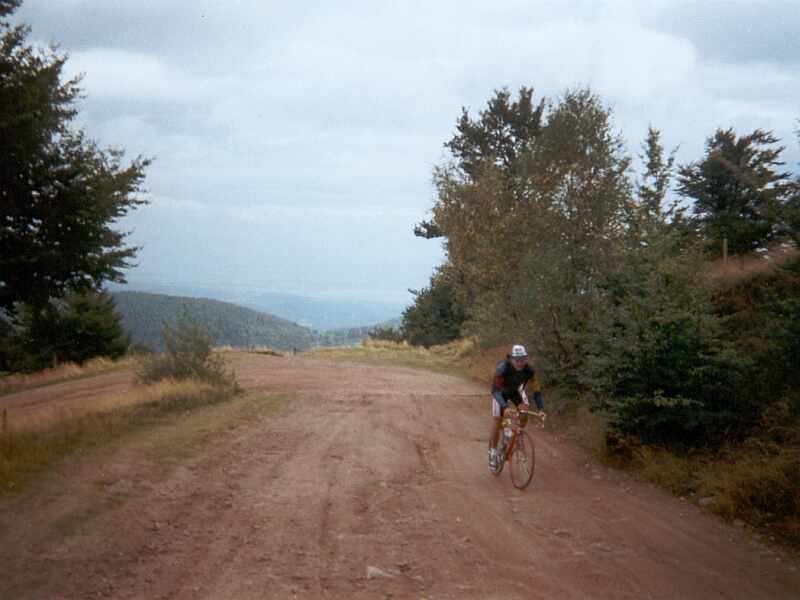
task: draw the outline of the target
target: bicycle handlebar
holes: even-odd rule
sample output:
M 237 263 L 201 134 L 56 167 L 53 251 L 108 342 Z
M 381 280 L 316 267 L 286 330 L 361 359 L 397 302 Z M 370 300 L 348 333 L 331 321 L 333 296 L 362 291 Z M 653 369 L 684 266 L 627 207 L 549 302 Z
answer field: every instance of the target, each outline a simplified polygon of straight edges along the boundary
M 516 409 L 519 414 L 523 415 L 534 416 L 544 421 L 546 418 L 546 413 L 543 411 L 531 411 Z

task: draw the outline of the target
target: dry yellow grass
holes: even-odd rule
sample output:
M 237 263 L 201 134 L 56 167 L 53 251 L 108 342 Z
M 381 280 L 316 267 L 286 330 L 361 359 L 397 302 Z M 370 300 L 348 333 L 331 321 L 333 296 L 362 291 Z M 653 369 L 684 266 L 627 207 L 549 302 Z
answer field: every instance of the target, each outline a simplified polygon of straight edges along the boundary
M 405 342 L 393 342 L 389 341 L 365 339 L 360 346 L 342 347 L 324 347 L 316 348 L 306 351 L 303 355 L 332 360 L 347 360 L 396 366 L 405 366 L 423 368 L 439 372 L 455 373 L 461 370 L 456 362 L 465 357 L 473 350 L 475 343 L 473 339 L 459 340 L 447 344 L 426 348 L 419 346 L 412 346 Z
M 707 277 L 712 283 L 720 285 L 732 285 L 772 271 L 778 266 L 783 264 L 787 261 L 800 255 L 800 249 L 790 246 L 778 246 L 759 256 L 747 255 L 742 257 L 734 256 L 725 261 L 720 259 L 710 264 L 707 271 Z
M 154 384 L 143 386 L 135 386 L 119 391 L 96 397 L 88 397 L 79 403 L 72 402 L 67 404 L 57 402 L 31 406 L 11 407 L 7 409 L 7 426 L 10 431 L 43 431 L 69 420 L 96 413 L 108 412 L 117 409 L 122 409 L 153 402 L 165 397 L 176 395 L 202 395 L 214 388 L 209 384 L 191 381 L 165 380 Z
M 0 394 L 5 394 L 17 391 L 95 375 L 119 369 L 132 368 L 136 365 L 136 358 L 128 357 L 115 361 L 105 357 L 98 357 L 80 365 L 73 363 L 66 363 L 51 369 L 29 374 L 15 374 L 6 376 L 0 379 Z
M 18 490 L 33 475 L 45 469 L 55 460 L 81 447 L 92 447 L 118 439 L 129 432 L 162 423 L 170 415 L 185 413 L 200 407 L 221 403 L 233 397 L 235 388 L 188 382 L 165 382 L 130 389 L 125 392 L 91 400 L 85 407 L 68 412 L 55 407 L 45 408 L 27 414 L 22 418 L 11 419 L 6 429 L 0 432 L 0 493 Z

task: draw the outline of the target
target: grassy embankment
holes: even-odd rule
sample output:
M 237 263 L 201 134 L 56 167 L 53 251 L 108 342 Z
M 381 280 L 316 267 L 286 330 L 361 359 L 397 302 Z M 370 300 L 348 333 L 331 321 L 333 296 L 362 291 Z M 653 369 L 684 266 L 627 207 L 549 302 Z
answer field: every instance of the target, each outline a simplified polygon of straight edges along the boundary
M 800 489 L 796 483 L 800 478 L 800 452 L 795 448 L 766 447 L 755 439 L 718 450 L 702 449 L 680 456 L 656 447 L 631 444 L 630 453 L 624 460 L 608 451 L 606 444 L 607 419 L 603 415 L 589 410 L 589 401 L 564 390 L 548 388 L 546 379 L 543 383 L 548 412 L 547 429 L 565 436 L 608 466 L 625 470 L 636 478 L 659 486 L 688 501 L 697 503 L 728 521 L 746 523 L 774 542 L 794 547 L 800 543 Z M 427 349 L 389 342 L 366 341 L 361 347 L 316 349 L 305 353 L 314 357 L 420 368 L 464 376 L 487 387 L 496 362 L 503 358 L 506 346 L 480 350 L 472 340 L 461 341 Z
M 121 371 L 134 368 L 137 363 L 135 358 L 127 357 L 116 361 L 103 357 L 88 361 L 82 365 L 71 363 L 62 365 L 36 373 L 24 374 L 10 374 L 0 377 L 0 396 L 6 395 L 17 392 L 65 382 L 93 377 L 108 373 Z
M 168 379 L 147 385 L 132 383 L 122 389 L 88 397 L 80 402 L 62 403 L 57 400 L 33 406 L 12 406 L 4 410 L 0 432 L 0 494 L 19 490 L 35 475 L 45 470 L 56 461 L 80 449 L 93 448 L 111 444 L 130 434 L 160 425 L 179 422 L 198 409 L 236 402 L 243 411 L 250 406 L 273 407 L 287 398 L 274 394 L 237 394 L 235 386 L 210 384 L 192 380 L 178 381 Z M 68 368 L 30 376 L 20 382 L 25 389 L 86 378 L 109 370 L 102 360 L 84 369 Z M 132 368 L 136 361 L 127 361 L 113 369 Z M 224 422 L 221 412 L 217 420 Z

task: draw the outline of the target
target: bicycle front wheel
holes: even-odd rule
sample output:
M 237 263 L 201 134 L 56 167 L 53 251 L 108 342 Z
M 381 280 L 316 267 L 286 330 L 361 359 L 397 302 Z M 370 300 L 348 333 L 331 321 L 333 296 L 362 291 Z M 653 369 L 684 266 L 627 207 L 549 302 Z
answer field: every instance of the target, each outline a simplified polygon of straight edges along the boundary
M 535 465 L 535 447 L 532 437 L 525 431 L 522 430 L 518 432 L 510 459 L 510 473 L 513 485 L 520 490 L 525 489 L 530 483 L 533 476 Z
M 498 444 L 497 451 L 497 461 L 495 469 L 489 471 L 495 476 L 499 476 L 503 470 L 505 453 L 506 451 L 506 446 L 502 442 Z

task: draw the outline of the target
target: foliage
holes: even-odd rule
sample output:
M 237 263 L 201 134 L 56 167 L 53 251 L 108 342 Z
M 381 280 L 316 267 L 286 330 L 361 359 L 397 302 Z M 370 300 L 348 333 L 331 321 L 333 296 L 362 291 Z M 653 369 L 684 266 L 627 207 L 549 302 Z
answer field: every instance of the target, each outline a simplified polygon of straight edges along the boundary
M 704 282 L 702 253 L 684 245 L 678 232 L 666 231 L 657 236 L 650 236 L 650 244 L 630 253 L 618 271 L 608 279 L 604 298 L 588 321 L 586 336 L 587 357 L 579 380 L 604 399 L 615 415 L 610 426 L 618 433 L 636 436 L 643 441 L 677 448 L 719 443 L 727 436 L 741 436 L 757 421 L 758 404 L 746 384 L 749 380 L 743 375 L 753 367 L 746 355 L 737 354 L 735 344 L 725 338 L 722 319 L 715 313 L 711 290 Z
M 765 404 L 779 401 L 784 395 L 800 388 L 800 376 L 796 368 L 800 361 L 800 254 L 793 252 L 777 260 L 775 264 L 766 264 L 764 269 L 754 270 L 750 275 L 740 278 L 714 280 L 715 303 L 717 312 L 722 318 L 727 337 L 736 343 L 740 353 L 749 357 L 760 376 L 752 381 L 747 390 Z
M 774 170 L 784 164 L 779 159 L 783 148 L 775 146 L 779 141 L 772 133 L 758 129 L 748 135 L 738 137 L 732 129 L 719 129 L 707 140 L 705 158 L 680 168 L 678 191 L 684 196 L 694 199 L 694 222 L 707 241 L 709 249 L 716 253 L 721 251 L 723 239 L 728 239 L 728 247 L 731 253 L 744 253 L 765 245 L 775 239 L 781 231 L 783 211 L 790 191 L 789 174 Z
M 384 327 L 382 326 L 375 326 L 369 333 L 368 337 L 372 340 L 395 342 L 398 343 L 403 341 L 403 334 L 401 330 L 397 328 L 389 326 Z
M 161 354 L 145 357 L 137 374 L 137 379 L 143 383 L 152 383 L 166 379 L 181 380 L 195 380 L 228 387 L 237 387 L 234 374 L 227 371 L 224 359 L 219 355 L 213 353 L 213 337 L 185 315 L 180 319 L 175 327 L 164 325 L 163 332 L 165 351 Z
M 430 223 L 445 239 L 447 262 L 441 268 L 452 288 L 452 298 L 465 316 L 460 332 L 477 336 L 485 347 L 520 339 L 532 348 L 550 383 L 564 383 L 609 412 L 612 434 L 679 449 L 700 446 L 717 447 L 728 435 L 739 441 L 753 431 L 770 396 L 796 384 L 787 365 L 796 363 L 795 299 L 784 295 L 760 309 L 762 335 L 754 336 L 760 352 L 729 328 L 729 319 L 705 277 L 707 260 L 698 241 L 713 241 L 723 229 L 733 252 L 748 250 L 785 233 L 791 188 L 785 173 L 777 172 L 781 150 L 772 134 L 758 130 L 739 139 L 732 130 L 720 131 L 709 140 L 705 159 L 680 168 L 679 192 L 696 200 L 692 217 L 669 194 L 675 155 L 664 151 L 659 130 L 650 126 L 642 151 L 643 175 L 633 182 L 622 138 L 614 132 L 610 110 L 588 89 L 568 91 L 556 101 L 544 101 L 534 111 L 530 89 L 523 88 L 518 102 L 511 102 L 507 91 L 497 92 L 475 121 L 464 111 L 448 147 L 454 159 L 433 170 L 437 194 Z M 771 374 L 769 385 L 750 375 L 761 369 Z M 787 358 L 767 362 L 778 353 Z
M 37 308 L 24 304 L 14 321 L 13 333 L 9 336 L 6 358 L 10 370 L 32 372 L 63 363 L 76 363 L 80 365 L 92 358 L 102 356 L 117 360 L 127 352 L 128 340 L 121 325 L 120 316 L 116 313 L 114 299 L 107 293 L 84 292 L 70 294 L 63 299 L 51 301 L 45 305 Z
M 0 198 L 0 223 L 0 309 L 13 313 L 17 303 L 25 303 L 37 309 L 70 291 L 98 289 L 105 280 L 123 281 L 121 269 L 128 266 L 137 249 L 124 246 L 125 234 L 113 228 L 116 221 L 144 202 L 139 194 L 148 160 L 139 158 L 124 167 L 121 150 L 99 150 L 82 132 L 70 126 L 76 114 L 75 103 L 80 94 L 79 79 L 61 81 L 66 57 L 53 51 L 38 50 L 25 43 L 30 29 L 0 21 Z M 0 7 L 0 17 L 11 14 L 20 3 L 5 0 Z
M 708 414 L 702 402 L 681 397 L 665 397 L 660 391 L 651 396 L 614 396 L 606 402 L 606 408 L 610 416 L 608 438 L 611 449 L 621 435 L 622 439 L 633 437 L 644 443 L 675 448 L 677 444 L 693 446 L 702 445 L 706 440 L 705 434 L 708 427 Z
M 456 161 L 437 170 L 434 180 L 451 179 L 460 183 L 476 182 L 482 179 L 488 169 L 507 174 L 506 185 L 510 190 L 519 187 L 519 183 L 524 176 L 524 158 L 541 130 L 541 121 L 545 105 L 544 100 L 534 105 L 533 96 L 534 90 L 523 86 L 519 91 L 517 100 L 512 101 L 511 93 L 505 88 L 496 91 L 476 120 L 471 118 L 467 109 L 462 107 L 462 114 L 456 125 L 457 133 L 445 144 Z M 446 234 L 435 215 L 431 221 L 421 223 L 415 227 L 415 235 L 428 238 L 439 237 Z
M 626 209 L 630 201 L 631 185 L 626 175 L 630 161 L 624 153 L 623 140 L 612 131 L 611 111 L 587 89 L 568 92 L 549 112 L 541 134 L 529 157 L 527 186 L 529 201 L 521 207 L 524 211 L 520 218 L 525 224 L 525 238 L 517 237 L 517 261 L 513 254 L 505 257 L 505 264 L 519 264 L 519 271 L 510 270 L 505 273 L 515 288 L 517 319 L 515 329 L 528 332 L 530 344 L 546 366 L 566 380 L 576 383 L 585 353 L 583 335 L 585 324 L 603 293 L 602 285 L 619 260 L 626 232 Z
M 463 312 L 453 298 L 452 286 L 444 273 L 440 272 L 432 277 L 430 287 L 417 291 L 412 290 L 415 296 L 415 302 L 404 311 L 402 319 L 402 338 L 415 346 L 429 347 L 448 343 L 460 337 L 460 328 L 464 318 Z

